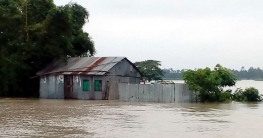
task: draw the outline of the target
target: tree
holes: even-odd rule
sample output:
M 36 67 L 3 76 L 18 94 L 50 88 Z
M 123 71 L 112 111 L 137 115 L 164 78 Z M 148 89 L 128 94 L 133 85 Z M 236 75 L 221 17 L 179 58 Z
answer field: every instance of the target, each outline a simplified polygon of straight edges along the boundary
M 136 62 L 134 63 L 137 67 L 147 79 L 149 81 L 153 80 L 157 80 L 160 79 L 161 76 L 163 76 L 163 72 L 162 69 L 160 69 L 161 64 L 160 61 L 154 60 L 146 60 L 144 61 Z
M 37 96 L 38 92 L 38 85 L 39 83 L 37 78 L 33 79 L 30 78 L 36 75 L 34 74 L 54 59 L 59 59 L 64 61 L 69 56 L 90 56 L 95 54 L 95 50 L 93 42 L 88 34 L 82 30 L 83 25 L 87 22 L 89 15 L 87 10 L 80 5 L 74 3 L 70 3 L 64 6 L 56 6 L 53 2 L 53 0 L 0 0 L 0 43 L 0 77 L 2 78 L 0 81 L 0 95 L 5 96 Z
M 231 93 L 225 92 L 223 90 L 224 87 L 229 86 L 234 86 L 237 80 L 236 76 L 230 71 L 227 69 L 218 64 L 214 67 L 214 71 L 209 68 L 193 70 L 188 70 L 183 72 L 183 78 L 188 85 L 189 85 L 189 89 L 194 91 L 199 92 L 199 97 L 202 103 L 207 101 L 209 102 L 216 101 L 220 101 L 230 100 L 231 96 Z
M 180 70 L 174 70 L 171 68 L 169 69 L 162 69 L 163 73 L 164 71 L 163 77 L 164 79 L 175 80 L 182 80 L 182 74 Z

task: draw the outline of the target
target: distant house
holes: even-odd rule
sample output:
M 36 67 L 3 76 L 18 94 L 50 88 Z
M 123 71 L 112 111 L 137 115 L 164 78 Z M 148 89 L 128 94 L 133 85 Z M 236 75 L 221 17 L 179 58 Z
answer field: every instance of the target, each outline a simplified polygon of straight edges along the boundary
M 139 84 L 142 74 L 134 64 L 124 57 L 74 57 L 72 58 L 68 58 L 67 62 L 62 62 L 58 60 L 53 61 L 42 70 L 36 73 L 40 78 L 40 98 L 53 99 L 76 99 L 97 100 L 108 99 L 107 95 L 109 94 L 110 89 L 110 83 L 130 83 Z M 117 90 L 116 93 L 117 96 Z

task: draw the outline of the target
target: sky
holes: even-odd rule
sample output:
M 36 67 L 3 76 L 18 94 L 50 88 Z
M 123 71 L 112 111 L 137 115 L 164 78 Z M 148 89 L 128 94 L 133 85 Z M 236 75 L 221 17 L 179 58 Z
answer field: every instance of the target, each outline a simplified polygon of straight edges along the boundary
M 185 69 L 191 69 L 208 67 L 212 68 L 218 63 L 225 67 L 232 69 L 239 69 L 243 66 L 247 69 L 250 67 L 258 67 L 263 68 L 263 1 L 261 0 L 173 0 L 75 0 L 71 1 L 81 5 L 89 11 L 90 17 L 83 29 L 90 34 L 95 45 L 97 52 L 95 56 L 125 56 L 132 62 L 148 60 L 156 60 L 161 61 L 162 68 Z M 54 0 L 56 5 L 66 5 L 71 0 Z

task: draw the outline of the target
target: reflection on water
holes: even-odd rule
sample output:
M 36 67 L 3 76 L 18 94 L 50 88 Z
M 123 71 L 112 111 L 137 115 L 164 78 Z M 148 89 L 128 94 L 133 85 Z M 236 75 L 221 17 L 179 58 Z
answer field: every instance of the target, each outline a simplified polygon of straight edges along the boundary
M 220 104 L 172 104 L 150 103 L 124 103 L 116 101 L 92 101 L 70 100 L 50 100 L 28 99 L 0 99 L 0 137 L 81 137 L 124 138 L 139 138 L 180 137 L 188 138 L 189 137 L 205 137 L 209 138 L 214 137 L 234 137 L 238 138 L 243 137 L 262 137 L 263 119 L 263 103 L 236 103 L 236 102 Z

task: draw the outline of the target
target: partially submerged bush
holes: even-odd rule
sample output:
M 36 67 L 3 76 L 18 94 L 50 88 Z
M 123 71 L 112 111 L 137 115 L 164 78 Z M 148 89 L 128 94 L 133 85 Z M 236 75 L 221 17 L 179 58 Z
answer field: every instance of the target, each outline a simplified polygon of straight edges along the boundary
M 250 88 L 246 88 L 245 90 L 238 88 L 233 95 L 233 100 L 240 101 L 244 102 L 243 101 L 253 102 L 258 101 L 262 101 L 262 98 L 257 89 L 253 87 L 248 87 Z
M 243 95 L 243 91 L 244 92 L 241 88 L 238 88 L 234 93 L 232 97 L 233 100 L 238 101 L 247 101 L 246 97 Z
M 217 64 L 213 71 L 209 68 L 193 70 L 188 70 L 183 73 L 183 78 L 186 84 L 188 84 L 190 90 L 197 92 L 198 92 L 198 95 L 200 102 L 223 102 L 232 100 L 239 101 L 246 101 L 250 102 L 255 101 L 262 101 L 262 98 L 259 93 L 258 90 L 253 87 L 246 88 L 245 90 L 239 89 L 238 89 L 232 94 L 232 90 L 228 90 L 224 91 L 223 89 L 227 86 L 234 86 L 237 80 L 236 76 L 230 71 L 226 68 L 222 67 L 221 65 Z
M 218 97 L 218 102 L 222 102 L 229 101 L 231 100 L 232 94 L 231 93 L 226 91 L 226 92 L 219 93 L 220 95 Z
M 231 93 L 229 92 L 225 92 L 224 93 L 223 88 L 227 86 L 234 86 L 237 80 L 236 76 L 230 71 L 227 69 L 218 64 L 217 64 L 213 70 L 209 68 L 193 70 L 188 70 L 183 73 L 183 78 L 186 84 L 188 84 L 190 90 L 194 91 L 199 92 L 198 96 L 199 96 L 201 102 L 222 102 L 231 100 Z

